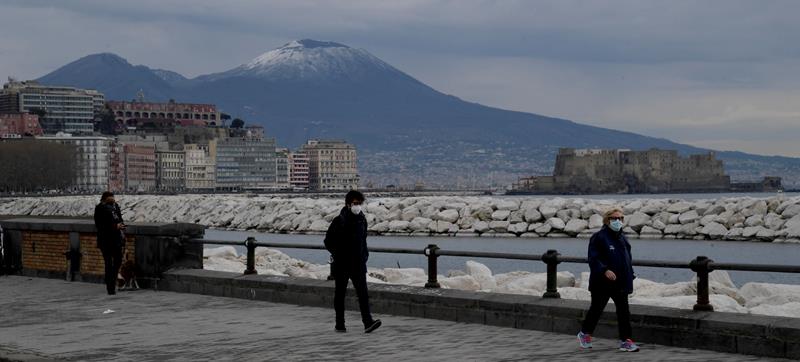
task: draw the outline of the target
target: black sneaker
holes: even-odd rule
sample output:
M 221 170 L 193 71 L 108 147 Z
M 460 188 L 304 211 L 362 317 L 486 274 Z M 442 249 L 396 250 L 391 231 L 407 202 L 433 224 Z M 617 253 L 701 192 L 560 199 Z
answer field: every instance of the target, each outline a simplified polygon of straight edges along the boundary
M 344 326 L 336 325 L 335 327 L 335 331 L 339 333 L 345 333 L 347 331 L 345 327 Z
M 380 327 L 382 323 L 381 320 L 377 319 L 373 321 L 367 326 L 365 326 L 365 333 L 370 333 Z

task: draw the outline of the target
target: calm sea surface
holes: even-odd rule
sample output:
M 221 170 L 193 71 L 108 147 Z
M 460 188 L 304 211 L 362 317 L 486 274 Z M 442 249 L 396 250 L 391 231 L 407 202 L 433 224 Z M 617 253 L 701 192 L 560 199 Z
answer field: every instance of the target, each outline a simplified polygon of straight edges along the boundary
M 721 263 L 744 263 L 800 265 L 800 245 L 748 242 L 673 240 L 641 240 L 631 239 L 633 259 L 649 259 L 688 262 L 701 254 Z M 568 238 L 564 239 L 546 238 L 532 239 L 489 237 L 428 237 L 370 236 L 367 243 L 373 247 L 395 247 L 423 249 L 427 244 L 437 244 L 441 249 L 454 250 L 541 254 L 550 249 L 555 249 L 565 256 L 586 256 L 588 240 Z M 443 256 L 439 258 L 439 274 L 445 274 L 452 269 L 464 269 L 464 263 L 468 260 L 475 260 L 488 266 L 495 274 L 519 270 L 546 272 L 545 264 L 539 261 L 526 261 Z M 205 239 L 224 240 L 244 240 L 249 236 L 254 236 L 258 241 L 322 245 L 323 235 L 299 235 L 217 230 L 208 229 Z M 371 253 L 368 265 L 372 267 L 417 267 L 425 269 L 428 263 L 422 255 Z M 731 271 L 731 277 L 738 286 L 748 282 L 762 282 L 800 285 L 800 274 Z M 637 267 L 635 271 L 642 278 L 667 283 L 690 280 L 694 274 L 687 269 L 674 269 Z M 328 262 L 328 252 L 323 250 L 279 249 L 292 257 L 320 264 Z M 572 272 L 577 276 L 589 269 L 587 264 L 559 264 L 559 270 Z M 246 250 L 240 246 L 239 251 L 242 255 Z

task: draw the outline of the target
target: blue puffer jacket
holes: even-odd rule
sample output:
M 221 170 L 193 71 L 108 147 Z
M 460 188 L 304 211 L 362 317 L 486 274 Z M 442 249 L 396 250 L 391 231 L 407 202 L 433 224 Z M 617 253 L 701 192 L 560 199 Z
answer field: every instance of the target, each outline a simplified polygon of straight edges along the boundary
M 589 291 L 597 291 L 616 292 L 620 291 L 630 294 L 633 292 L 633 280 L 635 277 L 632 265 L 631 246 L 624 234 L 621 232 L 615 232 L 606 225 L 604 225 L 601 230 L 595 233 L 590 240 L 588 250 L 588 259 L 591 272 L 590 271 Z M 616 281 L 612 281 L 606 278 L 604 274 L 608 270 L 613 271 L 616 275 Z

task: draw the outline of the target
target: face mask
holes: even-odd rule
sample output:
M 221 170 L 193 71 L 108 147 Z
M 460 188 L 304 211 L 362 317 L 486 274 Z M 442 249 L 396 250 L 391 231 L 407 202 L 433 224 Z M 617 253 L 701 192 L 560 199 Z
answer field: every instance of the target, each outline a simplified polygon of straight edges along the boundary
M 616 232 L 620 231 L 623 227 L 624 225 L 622 221 L 618 220 L 612 220 L 609 225 L 612 230 Z
M 360 214 L 362 211 L 362 205 L 352 205 L 350 208 L 351 212 L 356 215 Z

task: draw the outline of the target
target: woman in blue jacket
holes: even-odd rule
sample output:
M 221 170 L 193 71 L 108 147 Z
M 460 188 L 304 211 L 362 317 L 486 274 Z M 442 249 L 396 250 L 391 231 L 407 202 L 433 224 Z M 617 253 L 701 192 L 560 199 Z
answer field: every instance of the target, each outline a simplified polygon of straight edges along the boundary
M 628 297 L 633 291 L 633 279 L 635 278 L 632 266 L 631 247 L 622 230 L 624 223 L 623 211 L 617 207 L 604 212 L 603 227 L 591 237 L 588 249 L 588 258 L 590 269 L 589 291 L 591 292 L 591 305 L 577 337 L 582 348 L 592 348 L 592 340 L 591 336 L 609 299 L 614 300 L 619 330 L 619 351 L 635 352 L 640 349 L 631 339 L 631 329 Z

